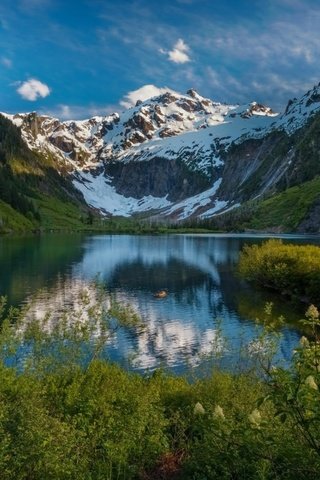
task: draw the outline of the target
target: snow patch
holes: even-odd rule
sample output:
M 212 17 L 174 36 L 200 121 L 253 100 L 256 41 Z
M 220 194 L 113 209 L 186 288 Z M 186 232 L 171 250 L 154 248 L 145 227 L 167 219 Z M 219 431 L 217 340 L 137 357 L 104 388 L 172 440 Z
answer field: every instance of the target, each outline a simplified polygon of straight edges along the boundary
M 117 193 L 114 187 L 110 185 L 111 179 L 106 178 L 103 174 L 101 174 L 95 177 L 91 174 L 82 172 L 73 181 L 74 186 L 81 191 L 87 203 L 88 204 L 98 209 L 102 210 L 116 216 L 130 217 L 133 213 L 147 211 L 154 209 L 160 209 L 172 204 L 165 197 L 154 197 L 150 195 L 139 199 L 131 197 L 125 197 L 122 195 Z

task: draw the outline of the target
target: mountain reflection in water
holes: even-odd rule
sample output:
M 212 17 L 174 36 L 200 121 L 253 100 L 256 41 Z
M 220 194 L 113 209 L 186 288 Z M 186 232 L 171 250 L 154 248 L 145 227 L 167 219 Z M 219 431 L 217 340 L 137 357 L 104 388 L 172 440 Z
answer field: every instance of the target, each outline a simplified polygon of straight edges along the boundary
M 114 361 L 125 363 L 130 359 L 132 368 L 144 370 L 164 366 L 181 373 L 188 365 L 200 364 L 207 355 L 224 353 L 225 362 L 232 368 L 239 360 L 239 347 L 248 343 L 258 334 L 254 318 L 263 318 L 266 301 L 274 301 L 274 316 L 284 315 L 289 322 L 282 329 L 282 338 L 278 356 L 287 361 L 299 339 L 295 321 L 302 317 L 304 311 L 269 292 L 257 290 L 239 278 L 235 271 L 239 252 L 244 244 L 261 242 L 264 238 L 256 237 L 206 235 L 132 236 L 102 235 L 85 237 L 59 237 L 59 240 L 37 239 L 36 250 L 32 241 L 20 251 L 16 244 L 11 260 L 5 259 L 11 270 L 7 269 L 5 273 L 9 296 L 13 285 L 16 298 L 21 298 L 19 303 L 30 304 L 29 314 L 41 319 L 49 309 L 52 313 L 49 321 L 56 322 L 65 308 L 70 310 L 78 308 L 79 291 L 86 289 L 93 298 L 92 280 L 97 279 L 108 295 L 112 295 L 120 303 L 129 304 L 142 318 L 145 329 L 118 329 L 105 348 L 105 354 Z M 25 288 L 29 276 L 35 279 L 30 283 L 44 288 L 34 296 L 36 288 Z M 153 293 L 163 289 L 168 289 L 168 295 L 164 299 L 155 298 Z M 24 261 L 25 269 L 14 268 L 16 255 Z M 5 238 L 0 245 L 0 258 L 5 249 Z M 295 242 L 304 242 L 309 239 L 287 238 Z M 28 259 L 28 247 L 33 259 Z M 7 293 L 2 283 L 3 294 Z

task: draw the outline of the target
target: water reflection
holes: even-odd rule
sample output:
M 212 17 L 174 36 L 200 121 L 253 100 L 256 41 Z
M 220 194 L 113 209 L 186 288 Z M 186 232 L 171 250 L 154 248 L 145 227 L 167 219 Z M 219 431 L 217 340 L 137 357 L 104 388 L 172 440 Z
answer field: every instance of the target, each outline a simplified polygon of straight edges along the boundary
M 48 333 L 54 332 L 58 324 L 64 323 L 64 328 L 69 329 L 73 326 L 87 325 L 90 326 L 90 332 L 93 337 L 98 337 L 101 333 L 101 328 L 104 317 L 104 313 L 110 310 L 111 304 L 109 296 L 101 293 L 99 286 L 94 282 L 85 281 L 79 278 L 67 278 L 63 279 L 59 277 L 55 285 L 51 287 L 46 287 L 27 297 L 22 311 L 24 320 L 21 327 L 25 330 L 29 324 L 35 321 L 39 324 L 42 330 Z
M 83 237 L 79 235 L 47 235 L 45 236 L 17 237 L 0 237 L 0 295 L 7 295 L 9 305 L 18 305 L 22 303 L 27 295 L 31 294 L 44 287 L 55 284 L 59 277 L 63 278 L 73 262 L 81 262 Z
M 107 295 L 113 295 L 117 301 L 130 305 L 141 317 L 146 327 L 142 330 L 117 330 L 106 346 L 105 354 L 113 360 L 124 363 L 130 358 L 133 368 L 150 369 L 163 365 L 180 373 L 188 364 L 200 364 L 208 354 L 220 354 L 224 347 L 225 361 L 231 368 L 238 360 L 239 346 L 250 342 L 257 334 L 257 328 L 253 320 L 262 318 L 265 302 L 274 301 L 274 311 L 276 316 L 284 315 L 289 321 L 282 333 L 279 356 L 288 361 L 299 337 L 298 331 L 290 326 L 303 312 L 268 292 L 256 290 L 238 278 L 235 272 L 239 251 L 244 243 L 260 242 L 263 238 L 234 236 L 192 236 L 184 235 L 156 236 L 112 236 L 108 235 L 73 239 L 72 237 L 49 240 L 37 240 L 40 253 L 31 241 L 31 260 L 26 244 L 19 254 L 24 263 L 23 273 L 20 269 L 7 270 L 4 278 L 11 293 L 13 283 L 21 286 L 15 290 L 17 298 L 23 297 L 25 303 L 31 303 L 29 314 L 39 318 L 48 310 L 56 313 L 50 317 L 54 323 L 67 305 L 69 311 L 79 311 L 78 301 L 81 290 L 88 289 L 90 298 L 95 298 L 95 293 L 92 289 L 92 280 L 98 277 Z M 156 299 L 152 293 L 167 287 L 169 294 L 165 299 Z M 47 287 L 32 300 L 34 288 L 39 286 Z M 29 276 L 33 279 L 25 289 L 21 280 L 27 281 Z M 307 240 L 296 238 L 289 241 L 302 242 Z M 227 338 L 228 347 L 222 346 Z

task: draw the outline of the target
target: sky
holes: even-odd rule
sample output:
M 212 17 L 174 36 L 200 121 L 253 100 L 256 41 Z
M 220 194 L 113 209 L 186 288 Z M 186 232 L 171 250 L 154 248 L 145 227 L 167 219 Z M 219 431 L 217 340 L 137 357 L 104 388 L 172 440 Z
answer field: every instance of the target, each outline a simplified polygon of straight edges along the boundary
M 11 113 L 35 111 L 55 116 L 61 119 L 79 119 L 123 110 L 131 105 L 140 97 L 145 98 L 158 92 L 157 88 L 169 88 L 182 93 L 193 87 L 202 95 L 216 101 L 235 104 L 256 101 L 266 104 L 281 112 L 290 98 L 297 97 L 320 82 L 320 0 L 71 0 L 0 0 L 0 111 Z

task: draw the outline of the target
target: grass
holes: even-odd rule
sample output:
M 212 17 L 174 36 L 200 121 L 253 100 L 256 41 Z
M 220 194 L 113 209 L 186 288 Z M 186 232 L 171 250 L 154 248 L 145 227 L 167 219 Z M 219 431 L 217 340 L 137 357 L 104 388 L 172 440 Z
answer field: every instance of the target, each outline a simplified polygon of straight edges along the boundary
M 18 233 L 27 232 L 33 231 L 35 228 L 35 224 L 24 216 L 11 207 L 10 205 L 0 200 L 0 233 L 8 233 L 13 231 Z
M 263 230 L 273 228 L 277 228 L 282 231 L 293 231 L 297 228 L 304 218 L 314 202 L 320 195 L 320 177 L 317 177 L 310 181 L 297 186 L 292 187 L 263 201 L 259 204 L 255 213 L 252 219 L 249 223 L 249 227 L 259 230 Z
M 79 207 L 69 202 L 63 201 L 57 198 L 50 196 L 40 195 L 38 200 L 35 202 L 39 209 L 41 217 L 41 228 L 45 230 L 83 230 L 87 227 L 84 224 L 85 213 L 80 210 Z

